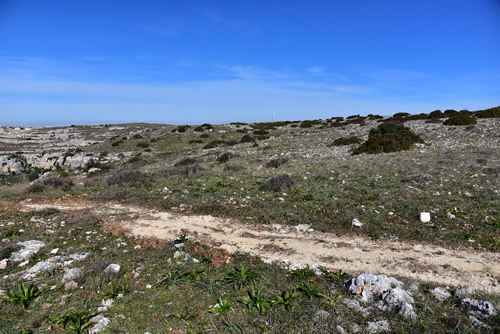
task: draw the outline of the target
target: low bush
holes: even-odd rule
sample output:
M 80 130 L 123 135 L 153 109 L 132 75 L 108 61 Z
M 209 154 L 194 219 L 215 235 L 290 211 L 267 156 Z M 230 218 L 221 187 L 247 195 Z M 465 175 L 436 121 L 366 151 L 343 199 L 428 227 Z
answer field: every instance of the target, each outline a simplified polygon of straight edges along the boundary
M 206 171 L 204 170 L 206 169 L 199 165 L 195 164 L 194 165 L 182 166 L 177 166 L 173 168 L 170 172 L 174 175 L 183 175 L 188 176 L 200 173 L 201 172 Z
M 271 160 L 267 163 L 265 165 L 266 168 L 277 168 L 287 163 L 288 161 L 288 159 L 284 158 L 276 158 L 278 159 L 273 159 Z
M 196 164 L 197 160 L 193 158 L 185 158 L 181 160 L 174 164 L 174 167 L 185 166 Z
M 429 114 L 428 119 L 434 119 L 445 118 L 445 117 L 442 111 L 440 110 L 435 110 L 433 111 Z
M 255 142 L 255 139 L 249 135 L 244 135 L 240 141 L 240 143 L 244 143 Z
M 60 189 L 64 191 L 69 191 L 74 184 L 72 180 L 65 178 L 60 177 L 56 177 L 54 178 L 49 178 L 37 181 L 31 185 L 28 189 L 28 192 L 40 192 L 44 191 L 47 187 L 50 187 Z
M 222 154 L 221 154 L 216 157 L 216 161 L 219 163 L 225 163 L 229 161 L 230 159 L 234 157 L 235 156 L 231 153 L 227 152 Z
M 229 164 L 224 167 L 224 171 L 241 171 L 246 169 L 246 167 L 239 165 L 231 165 Z
M 353 155 L 364 153 L 373 154 L 395 152 L 410 149 L 414 143 L 423 143 L 423 140 L 417 135 L 412 132 L 401 123 L 382 123 L 376 128 L 370 130 L 369 139 L 353 151 Z
M 458 114 L 454 116 L 453 116 L 446 120 L 443 124 L 449 126 L 461 126 L 472 125 L 477 124 L 477 120 L 473 117 L 462 114 Z
M 203 147 L 204 149 L 208 149 L 215 148 L 221 146 L 225 144 L 225 141 L 219 140 L 214 140 Z
M 362 141 L 359 137 L 353 136 L 346 136 L 348 137 L 344 137 L 336 139 L 332 144 L 332 146 L 340 146 L 356 144 L 360 143 Z
M 500 106 L 496 107 L 483 110 L 476 111 L 475 114 L 478 118 L 491 118 L 500 117 Z
M 266 130 L 260 129 L 259 130 L 255 130 L 252 132 L 256 135 L 261 136 L 267 135 L 270 133 Z
M 293 188 L 296 186 L 296 182 L 288 175 L 287 174 L 284 174 L 279 176 L 270 179 L 261 185 L 260 190 L 267 191 L 272 191 L 277 192 L 282 191 Z
M 140 148 L 147 148 L 149 147 L 149 143 L 141 142 L 139 144 L 138 142 L 136 146 Z
M 145 184 L 151 181 L 151 177 L 148 175 L 139 171 L 127 171 L 123 172 L 117 173 L 107 178 L 106 181 L 109 186 L 114 185 L 119 185 L 125 183 L 139 185 Z

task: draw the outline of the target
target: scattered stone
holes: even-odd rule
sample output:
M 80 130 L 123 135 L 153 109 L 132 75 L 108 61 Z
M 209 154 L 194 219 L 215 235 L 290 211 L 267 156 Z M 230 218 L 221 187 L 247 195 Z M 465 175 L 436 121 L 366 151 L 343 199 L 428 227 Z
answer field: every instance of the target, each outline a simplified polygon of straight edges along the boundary
M 56 248 L 50 251 L 51 256 L 52 255 L 56 255 L 58 253 L 59 249 L 60 248 Z
M 178 243 L 173 246 L 178 250 L 183 250 L 185 246 L 185 243 Z
M 464 288 L 455 290 L 454 295 L 461 299 L 467 298 L 471 298 L 475 293 L 475 291 L 473 288 L 467 287 L 468 288 Z
M 23 248 L 18 251 L 12 253 L 9 259 L 14 262 L 21 262 L 29 259 L 30 256 L 37 253 L 39 250 L 45 246 L 45 243 L 41 241 L 35 240 L 30 240 L 28 241 L 16 243 Z
M 441 287 L 436 287 L 436 288 L 430 291 L 439 301 L 444 301 L 451 297 L 451 294 L 445 289 Z
M 410 284 L 409 289 L 410 293 L 414 294 L 415 293 L 419 293 L 420 287 L 420 285 L 416 282 Z
M 354 227 L 361 228 L 363 227 L 363 223 L 356 218 L 354 218 L 351 223 L 352 226 Z
M 339 334 L 345 334 L 345 332 L 344 328 L 339 325 L 337 325 L 336 328 L 336 332 Z
M 485 324 L 473 316 L 471 315 L 469 318 L 472 324 L 475 328 L 477 328 L 482 331 L 487 331 L 491 330 L 491 327 Z
M 78 284 L 74 281 L 68 281 L 70 282 L 66 282 L 64 286 L 64 290 L 69 291 L 67 290 L 72 290 L 78 288 Z
M 342 301 L 343 304 L 349 308 L 359 312 L 365 317 L 367 317 L 369 316 L 371 312 L 371 308 L 366 308 L 362 307 L 358 301 L 347 298 L 343 298 Z
M 397 287 L 401 287 L 403 284 L 402 282 L 392 277 L 388 277 L 385 275 L 375 275 L 371 273 L 363 273 L 358 276 L 353 278 L 349 280 L 344 283 L 345 287 L 352 293 L 360 296 L 360 300 L 364 302 L 372 300 L 374 296 L 380 296 L 389 289 Z
M 89 320 L 94 323 L 96 324 L 90 328 L 92 329 L 89 330 L 89 334 L 94 334 L 98 333 L 104 329 L 109 325 L 111 321 L 106 317 L 102 314 L 99 314 Z
M 488 301 L 477 300 L 473 298 L 466 298 L 462 300 L 462 307 L 466 308 L 471 313 L 480 317 L 484 319 L 488 318 L 497 314 L 497 312 L 491 303 L 487 302 Z
M 62 283 L 64 283 L 73 280 L 77 280 L 83 277 L 84 274 L 83 273 L 81 269 L 77 268 L 71 268 L 73 269 L 68 269 L 64 274 L 62 279 Z
M 298 233 L 299 232 L 310 232 L 314 231 L 311 227 L 311 225 L 307 224 L 300 224 L 296 226 L 295 227 Z
M 319 319 L 322 320 L 326 320 L 330 317 L 330 313 L 324 310 L 319 310 L 315 312 L 314 316 Z
M 80 261 L 85 259 L 91 254 L 87 252 L 88 253 L 81 253 L 71 254 L 67 257 L 70 258 L 72 260 L 76 261 Z
M 0 261 L 0 270 L 3 269 L 5 269 L 7 265 L 8 261 L 8 259 L 4 259 Z
M 431 222 L 431 217 L 429 212 L 421 212 L 419 215 L 420 222 L 426 224 Z
M 389 321 L 388 321 L 384 319 L 375 321 L 371 322 L 368 322 L 368 324 L 367 329 L 368 333 L 374 333 L 372 334 L 383 332 L 389 332 L 390 330 L 390 325 Z
M 106 274 L 118 273 L 120 271 L 121 267 L 119 264 L 109 264 L 104 271 L 105 275 Z

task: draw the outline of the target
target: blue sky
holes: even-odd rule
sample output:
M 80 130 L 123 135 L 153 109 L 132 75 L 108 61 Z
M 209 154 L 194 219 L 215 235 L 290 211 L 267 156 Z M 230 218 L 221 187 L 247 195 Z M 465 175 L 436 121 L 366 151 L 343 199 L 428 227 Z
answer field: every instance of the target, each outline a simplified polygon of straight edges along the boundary
M 399 112 L 418 113 L 447 108 L 476 110 L 500 105 L 500 0 L 440 0 L 400 1 L 384 0 L 234 1 L 148 0 L 136 1 L 0 0 L 0 125 L 60 125 L 127 122 L 188 123 L 317 119 L 356 114 L 374 114 L 389 115 Z

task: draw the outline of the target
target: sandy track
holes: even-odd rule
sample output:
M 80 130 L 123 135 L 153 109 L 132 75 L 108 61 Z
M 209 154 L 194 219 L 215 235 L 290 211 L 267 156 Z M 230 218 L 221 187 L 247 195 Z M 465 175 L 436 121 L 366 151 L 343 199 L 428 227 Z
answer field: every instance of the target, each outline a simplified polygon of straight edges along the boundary
M 36 204 L 25 202 L 18 205 L 19 210 L 37 210 L 48 207 L 54 207 L 64 211 L 91 209 L 105 217 L 107 223 L 116 225 L 130 232 L 132 236 L 171 240 L 175 239 L 181 231 L 188 234 L 189 238 L 230 252 L 239 251 L 260 256 L 265 262 L 277 262 L 290 265 L 290 267 L 313 266 L 322 266 L 334 270 L 341 269 L 346 272 L 353 274 L 364 272 L 382 273 L 404 279 L 438 283 L 443 286 L 466 286 L 490 293 L 500 293 L 500 254 L 471 250 L 449 249 L 432 245 L 425 245 L 386 241 L 374 241 L 359 237 L 338 236 L 334 234 L 303 230 L 292 226 L 243 224 L 237 220 L 218 218 L 207 216 L 187 216 L 129 206 L 114 204 L 97 204 L 86 202 L 62 201 L 58 203 Z M 117 220 L 111 217 L 116 214 L 129 214 L 127 220 Z

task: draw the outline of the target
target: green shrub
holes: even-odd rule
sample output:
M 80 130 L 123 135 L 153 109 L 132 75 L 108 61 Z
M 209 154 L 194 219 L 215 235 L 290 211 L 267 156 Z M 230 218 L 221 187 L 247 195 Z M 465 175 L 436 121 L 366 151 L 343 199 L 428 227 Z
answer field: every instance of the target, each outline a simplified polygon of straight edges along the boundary
M 260 129 L 259 130 L 255 130 L 252 132 L 256 135 L 260 135 L 258 136 L 263 135 L 261 136 L 266 135 L 267 135 L 270 133 L 266 130 Z
M 223 145 L 227 142 L 220 140 L 215 140 L 202 147 L 205 149 L 209 149 L 218 147 Z
M 369 137 L 369 139 L 353 151 L 353 155 L 364 153 L 374 154 L 383 153 L 395 152 L 410 149 L 414 143 L 421 143 L 423 142 L 419 136 L 414 134 L 409 131 L 403 131 L 396 133 L 392 133 L 378 134 Z
M 229 161 L 234 155 L 231 153 L 227 152 L 217 156 L 216 159 L 218 163 L 225 163 Z
M 211 136 L 207 133 L 204 133 L 200 135 L 200 138 L 208 138 Z
M 477 120 L 475 118 L 462 114 L 458 114 L 455 116 L 451 117 L 448 119 L 443 123 L 444 125 L 453 126 L 459 126 L 472 125 L 477 124 Z
M 136 134 L 131 138 L 136 139 L 142 139 L 143 138 L 140 134 Z
M 124 172 L 118 173 L 108 177 L 106 181 L 109 186 L 114 185 L 120 185 L 124 183 L 127 183 L 135 185 L 140 185 L 148 183 L 152 178 L 148 175 L 139 171 L 126 171 Z
M 364 153 L 375 154 L 382 153 L 395 152 L 403 150 L 407 150 L 411 148 L 414 143 L 423 143 L 423 140 L 417 135 L 412 132 L 401 123 L 382 123 L 376 128 L 370 130 L 369 139 L 353 151 L 353 155 Z
M 500 106 L 496 107 L 483 110 L 476 111 L 475 114 L 478 118 L 491 118 L 500 117 Z
M 445 117 L 441 110 L 435 110 L 431 112 L 428 117 L 430 119 L 436 119 L 443 118 Z
M 355 136 L 346 136 L 348 137 L 344 137 L 336 139 L 332 144 L 332 146 L 340 146 L 356 144 L 360 143 L 362 140 L 359 138 Z
M 148 148 L 149 146 L 149 144 L 144 142 L 140 142 L 139 144 L 138 142 L 136 146 L 140 148 Z

